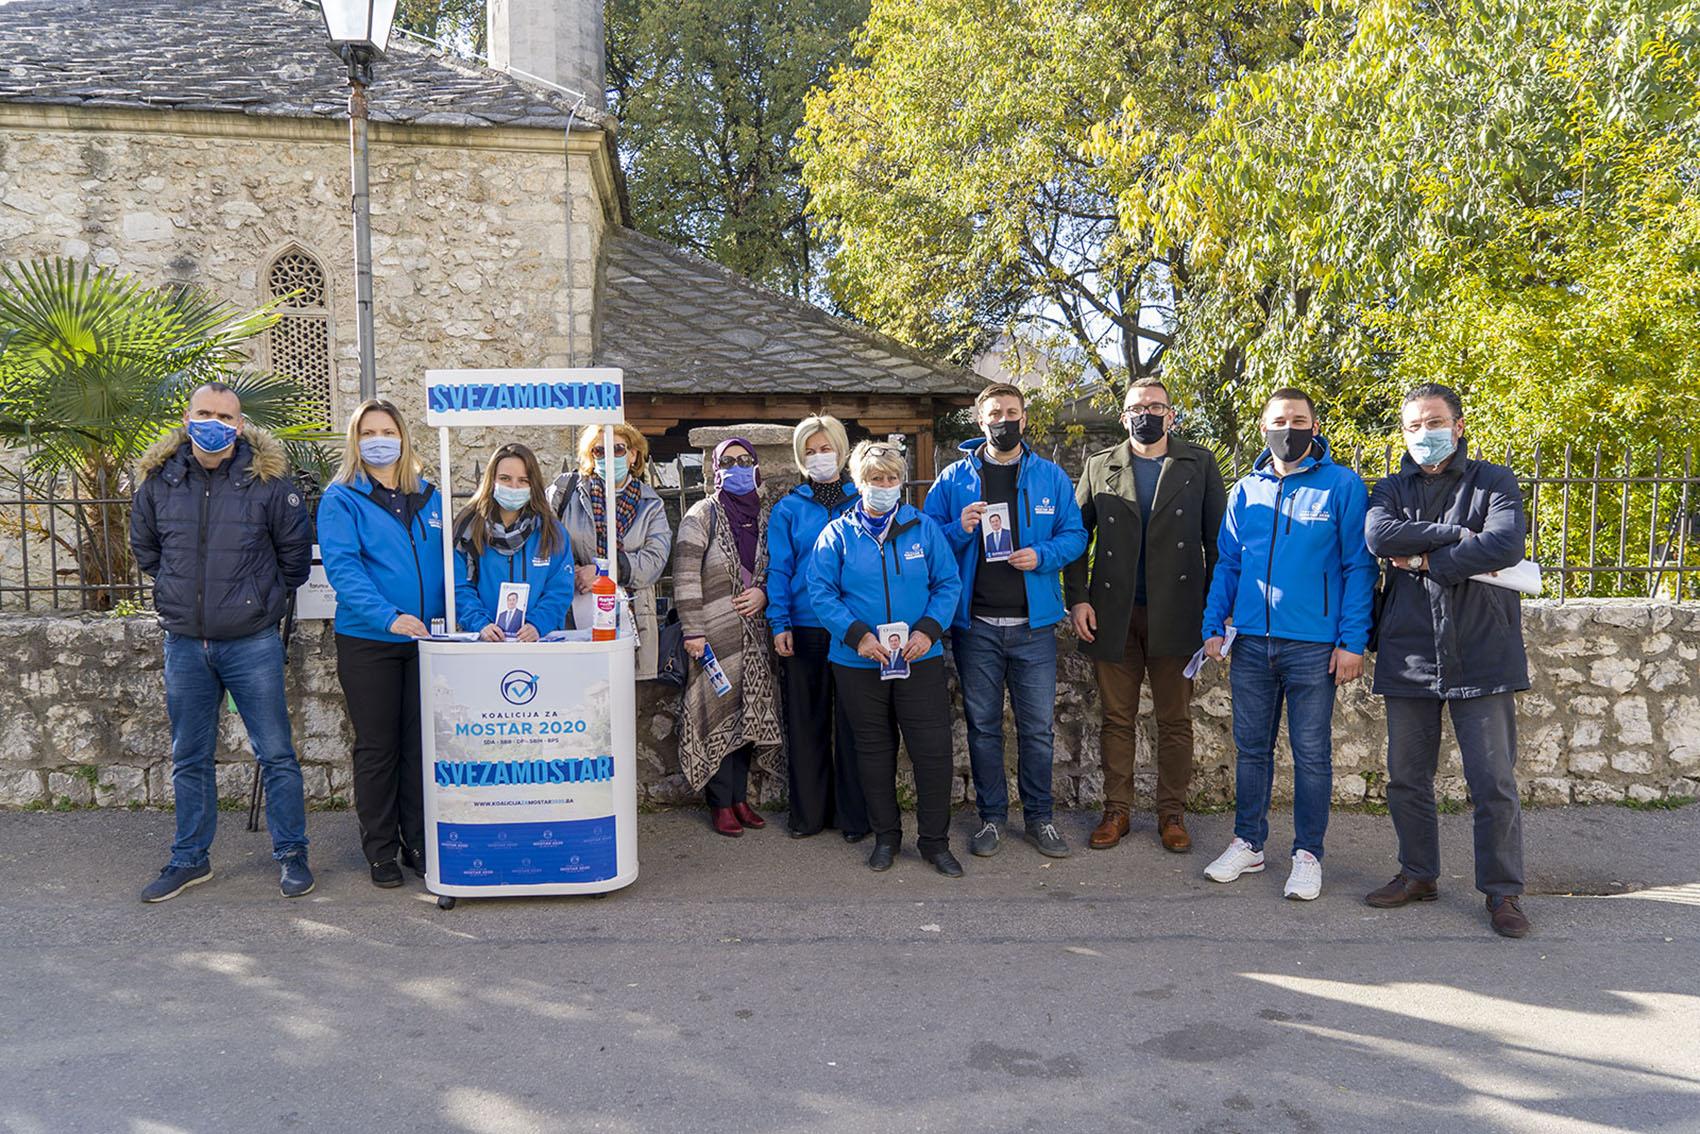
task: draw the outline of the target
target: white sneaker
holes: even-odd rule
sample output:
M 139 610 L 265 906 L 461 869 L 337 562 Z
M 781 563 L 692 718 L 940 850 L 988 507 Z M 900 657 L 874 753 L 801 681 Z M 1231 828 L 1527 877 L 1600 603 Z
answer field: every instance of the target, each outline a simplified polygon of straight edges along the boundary
M 1316 899 L 1320 893 L 1322 882 L 1322 869 L 1320 861 L 1308 851 L 1300 850 L 1293 854 L 1291 872 L 1284 888 L 1285 898 L 1308 901 Z
M 1206 867 L 1204 873 L 1207 878 L 1220 883 L 1231 882 L 1243 874 L 1262 872 L 1266 866 L 1263 852 L 1253 849 L 1250 844 L 1236 836 L 1224 852 Z

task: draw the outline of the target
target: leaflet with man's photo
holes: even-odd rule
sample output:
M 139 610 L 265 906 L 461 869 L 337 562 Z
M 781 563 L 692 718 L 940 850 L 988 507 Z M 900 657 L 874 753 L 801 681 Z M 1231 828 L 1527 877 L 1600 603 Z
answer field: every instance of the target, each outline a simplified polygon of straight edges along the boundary
M 880 624 L 876 630 L 876 637 L 891 659 L 880 664 L 881 680 L 906 679 L 910 674 L 910 663 L 902 654 L 909 641 L 910 631 L 908 624 L 903 622 Z
M 496 628 L 509 638 L 516 637 L 526 622 L 526 614 L 530 585 L 523 582 L 502 583 L 498 594 L 495 620 Z
M 1015 551 L 1010 515 L 1010 506 L 1006 501 L 988 505 L 981 518 L 981 530 L 986 562 L 1008 561 Z

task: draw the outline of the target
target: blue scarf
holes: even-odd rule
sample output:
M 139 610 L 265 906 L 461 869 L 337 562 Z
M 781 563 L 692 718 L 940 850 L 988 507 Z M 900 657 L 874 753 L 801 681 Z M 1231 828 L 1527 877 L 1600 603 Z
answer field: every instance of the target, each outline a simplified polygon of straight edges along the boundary
M 880 517 L 870 516 L 859 502 L 854 511 L 854 515 L 865 532 L 877 542 L 882 541 L 891 524 L 897 510 L 895 507 Z

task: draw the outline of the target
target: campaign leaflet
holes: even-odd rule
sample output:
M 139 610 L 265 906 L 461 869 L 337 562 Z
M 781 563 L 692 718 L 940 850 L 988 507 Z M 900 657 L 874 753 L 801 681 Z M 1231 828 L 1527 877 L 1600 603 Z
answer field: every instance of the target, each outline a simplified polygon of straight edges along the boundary
M 501 583 L 498 594 L 495 621 L 496 626 L 507 638 L 514 639 L 525 624 L 530 584 L 522 582 Z
M 906 622 L 880 624 L 875 631 L 879 642 L 887 651 L 890 660 L 881 664 L 880 669 L 881 680 L 891 680 L 906 679 L 910 674 L 910 662 L 902 655 L 910 636 L 910 628 Z
M 1007 501 L 988 505 L 981 518 L 981 531 L 987 563 L 1007 561 L 1014 553 L 1013 534 L 1010 521 L 1010 507 Z
M 432 794 L 435 842 L 441 881 L 455 885 L 543 885 L 606 880 L 616 875 L 614 776 L 608 671 L 602 656 L 563 652 L 554 656 L 527 653 L 524 664 L 492 668 L 488 652 L 445 653 L 432 658 L 432 759 L 426 791 Z

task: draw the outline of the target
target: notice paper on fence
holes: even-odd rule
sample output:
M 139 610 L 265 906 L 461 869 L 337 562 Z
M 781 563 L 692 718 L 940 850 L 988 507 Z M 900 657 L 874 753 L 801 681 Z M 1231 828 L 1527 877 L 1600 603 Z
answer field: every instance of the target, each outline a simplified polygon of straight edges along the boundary
M 1190 680 L 1195 677 L 1208 659 L 1205 649 L 1201 646 L 1192 657 L 1183 671 L 1183 675 Z M 1238 632 L 1236 627 L 1230 625 L 1226 629 L 1221 650 L 1223 657 L 1227 657 L 1236 638 Z

